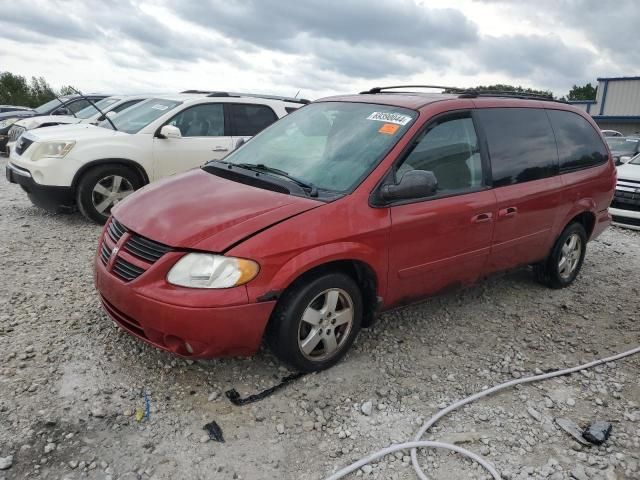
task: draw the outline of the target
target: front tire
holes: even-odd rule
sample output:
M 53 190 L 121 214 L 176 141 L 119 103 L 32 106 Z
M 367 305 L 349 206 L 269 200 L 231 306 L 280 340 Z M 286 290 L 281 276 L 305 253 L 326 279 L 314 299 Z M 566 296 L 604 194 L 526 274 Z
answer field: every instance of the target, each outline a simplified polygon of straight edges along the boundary
M 553 289 L 558 289 L 566 287 L 573 283 L 580 271 L 586 254 L 587 235 L 583 226 L 578 223 L 572 223 L 566 227 L 554 245 L 551 255 L 544 261 L 534 266 L 534 271 L 539 282 Z
M 271 349 L 278 358 L 303 372 L 319 371 L 330 367 L 341 360 L 353 343 L 361 327 L 363 309 L 361 292 L 355 281 L 348 275 L 341 273 L 328 273 L 294 285 L 282 295 L 273 313 L 267 334 L 267 340 Z
M 96 166 L 83 174 L 78 185 L 76 195 L 76 203 L 81 213 L 87 218 L 99 224 L 104 224 L 107 220 L 113 207 L 120 201 L 142 186 L 139 176 L 133 169 L 122 165 L 112 164 Z

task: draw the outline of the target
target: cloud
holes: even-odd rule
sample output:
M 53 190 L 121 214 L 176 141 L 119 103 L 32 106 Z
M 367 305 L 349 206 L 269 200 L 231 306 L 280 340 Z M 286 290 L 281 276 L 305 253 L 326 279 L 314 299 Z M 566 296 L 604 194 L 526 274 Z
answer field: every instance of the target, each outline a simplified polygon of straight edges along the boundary
M 577 78 L 581 78 L 586 74 L 589 67 L 595 59 L 595 55 L 589 50 L 585 48 L 567 45 L 558 37 L 554 35 L 545 36 L 537 35 L 514 35 L 497 37 L 484 37 L 475 50 L 476 56 L 476 62 L 484 68 L 504 73 L 511 77 L 524 78 L 530 78 L 537 82 L 546 82 L 549 86 Z

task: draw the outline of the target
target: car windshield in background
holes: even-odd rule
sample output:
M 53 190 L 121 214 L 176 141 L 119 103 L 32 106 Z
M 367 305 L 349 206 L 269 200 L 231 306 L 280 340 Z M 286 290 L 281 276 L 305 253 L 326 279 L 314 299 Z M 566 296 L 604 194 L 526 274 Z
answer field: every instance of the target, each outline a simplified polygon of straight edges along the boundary
M 124 111 L 112 119 L 118 131 L 121 131 L 132 134 L 136 133 L 158 118 L 181 104 L 183 102 L 161 99 L 149 99 Z M 111 129 L 113 128 L 108 119 L 99 123 L 99 126 Z
M 65 101 L 67 100 L 67 98 L 61 97 L 60 99 L 63 103 L 62 103 L 57 99 L 52 100 L 34 109 L 39 114 L 45 114 L 49 112 L 58 106 L 62 106 Z
M 606 140 L 611 150 L 623 154 L 633 154 L 637 152 L 640 141 L 640 139 L 634 138 L 608 137 L 607 136 Z
M 97 109 L 92 105 L 89 105 L 75 114 L 77 118 L 86 119 L 91 117 L 99 113 Z M 99 109 L 103 111 L 112 105 L 120 100 L 120 98 L 110 97 L 97 101 L 93 102 Z
M 417 116 L 417 112 L 403 108 L 373 104 L 337 102 L 323 102 L 306 106 L 280 120 L 236 151 L 225 158 L 225 162 L 258 166 L 264 169 L 277 169 L 318 189 L 336 192 L 345 192 L 351 190 L 370 172 L 403 135 Z

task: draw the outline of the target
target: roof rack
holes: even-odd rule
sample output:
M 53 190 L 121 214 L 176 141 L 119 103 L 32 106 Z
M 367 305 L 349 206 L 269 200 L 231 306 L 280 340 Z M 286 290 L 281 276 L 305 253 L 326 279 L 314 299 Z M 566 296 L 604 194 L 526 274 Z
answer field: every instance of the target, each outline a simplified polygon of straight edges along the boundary
M 430 85 L 401 85 L 399 86 L 375 87 L 367 91 L 360 92 L 360 94 L 378 94 L 384 92 L 382 91 L 410 88 L 421 88 L 436 89 L 449 90 L 457 92 L 462 92 L 466 90 L 461 88 L 455 87 L 442 86 Z M 401 93 L 412 93 L 410 92 L 398 92 Z
M 244 93 L 233 92 L 215 91 L 209 91 L 192 89 L 179 92 L 185 94 L 204 94 L 210 97 L 246 97 L 268 99 L 275 100 L 279 100 L 292 103 L 307 104 L 311 103 L 311 101 L 307 99 L 289 97 L 281 96 L 260 94 Z
M 482 89 L 427 85 L 403 85 L 401 86 L 375 87 L 367 91 L 360 92 L 360 94 L 379 94 L 389 90 L 394 90 L 412 88 L 440 89 L 445 91 L 442 93 L 458 94 L 459 98 L 495 97 L 510 98 L 553 101 L 567 103 L 560 100 L 554 99 L 551 94 L 545 94 L 531 93 L 508 90 L 498 90 Z M 401 91 L 395 93 L 416 93 L 408 91 Z

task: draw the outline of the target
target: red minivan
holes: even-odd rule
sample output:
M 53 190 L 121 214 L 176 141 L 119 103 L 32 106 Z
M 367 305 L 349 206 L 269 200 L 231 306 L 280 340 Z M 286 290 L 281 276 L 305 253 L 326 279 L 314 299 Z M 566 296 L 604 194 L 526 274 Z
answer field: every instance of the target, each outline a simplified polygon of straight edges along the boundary
M 571 285 L 581 269 L 588 241 L 598 236 L 610 223 L 608 208 L 614 193 L 616 173 L 608 148 L 591 116 L 567 104 L 530 97 L 511 98 L 474 90 L 451 93 L 394 92 L 392 87 L 319 100 L 280 120 L 221 161 L 211 161 L 199 169 L 146 186 L 116 207 L 101 236 L 95 263 L 95 282 L 106 312 L 119 326 L 147 343 L 185 357 L 198 358 L 253 354 L 264 337 L 277 356 L 301 371 L 317 371 L 335 364 L 347 351 L 361 328 L 371 325 L 377 312 L 413 302 L 451 286 L 468 284 L 490 273 L 530 264 L 539 280 L 554 289 Z

